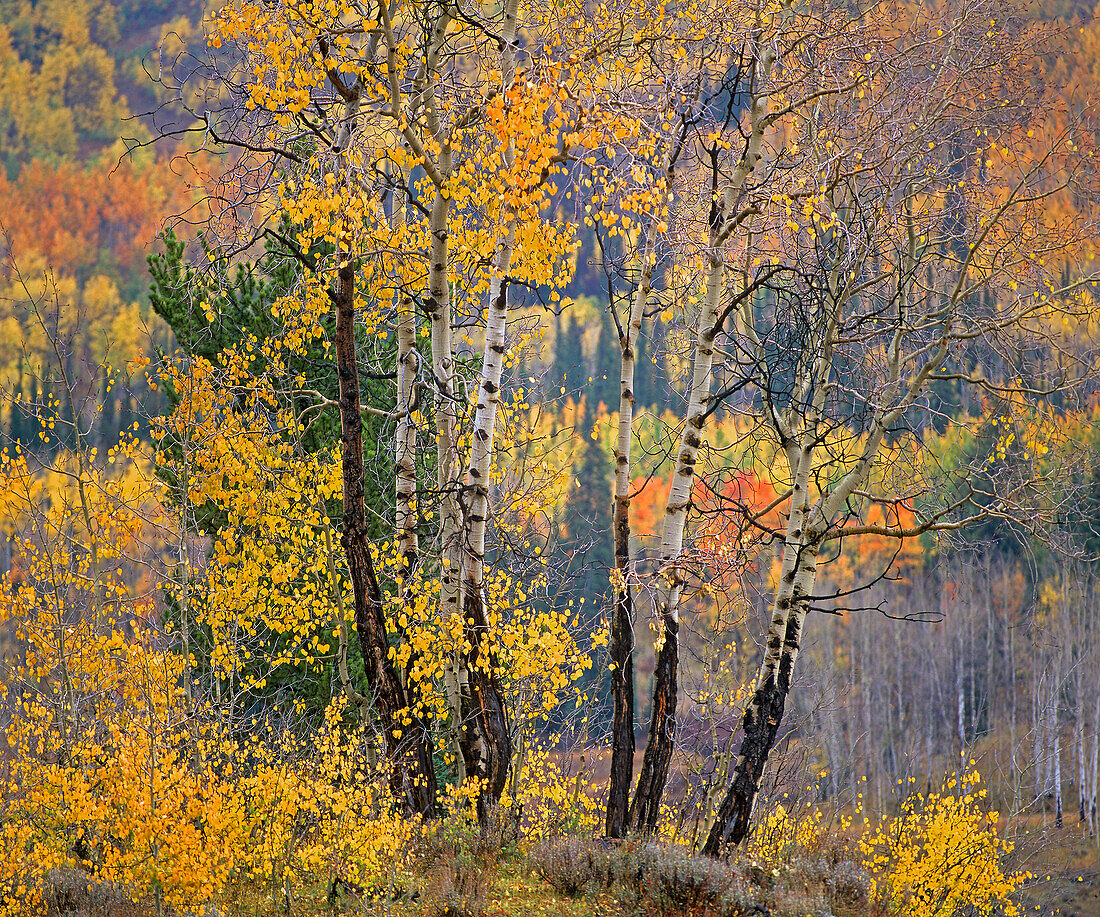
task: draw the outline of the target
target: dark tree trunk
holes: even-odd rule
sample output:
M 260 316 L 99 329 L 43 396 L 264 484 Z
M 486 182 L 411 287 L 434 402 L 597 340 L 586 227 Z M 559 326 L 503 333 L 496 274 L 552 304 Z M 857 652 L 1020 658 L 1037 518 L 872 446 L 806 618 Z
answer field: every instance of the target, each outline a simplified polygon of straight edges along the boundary
M 478 800 L 478 821 L 485 825 L 491 804 L 498 802 L 506 785 L 512 750 L 512 745 L 502 691 L 497 672 L 497 658 L 491 648 L 489 627 L 484 608 L 481 585 L 467 581 L 463 598 L 464 636 L 471 649 L 465 660 L 467 667 L 467 689 L 462 696 L 462 723 L 460 743 L 467 774 L 483 781 Z
M 628 582 L 630 525 L 629 520 L 630 496 L 616 498 L 614 516 L 615 564 L 620 577 L 612 620 L 610 654 L 614 668 L 612 674 L 613 714 L 612 754 L 606 822 L 606 835 L 611 838 L 623 838 L 628 827 L 629 793 L 633 775 L 633 760 L 635 749 L 634 722 L 634 687 L 633 652 L 634 646 L 632 593 Z
M 660 802 L 666 782 L 675 741 L 676 725 L 678 648 L 678 622 L 666 611 L 663 616 L 664 642 L 658 655 L 656 665 L 650 732 L 628 820 L 628 827 L 647 833 L 655 831 L 659 815 Z
M 726 844 L 740 845 L 748 832 L 752 810 L 766 762 L 775 742 L 790 686 L 792 656 L 787 647 L 791 644 L 798 646 L 798 634 L 788 634 L 774 680 L 768 679 L 757 687 L 745 711 L 743 722 L 743 735 L 734 776 L 717 812 L 716 819 L 702 850 L 705 855 L 717 856 Z M 796 627 L 795 621 L 789 621 L 788 627 Z
M 391 789 L 408 813 L 431 817 L 435 815 L 437 791 L 430 736 L 424 722 L 409 707 L 407 695 L 390 656 L 382 596 L 370 551 L 366 519 L 360 395 L 355 339 L 354 262 L 349 260 L 338 268 L 337 288 L 333 297 L 337 316 L 335 339 L 339 385 L 343 498 L 343 529 L 341 541 L 346 557 L 353 589 L 356 628 L 371 694 L 384 731 L 387 755 L 392 764 Z

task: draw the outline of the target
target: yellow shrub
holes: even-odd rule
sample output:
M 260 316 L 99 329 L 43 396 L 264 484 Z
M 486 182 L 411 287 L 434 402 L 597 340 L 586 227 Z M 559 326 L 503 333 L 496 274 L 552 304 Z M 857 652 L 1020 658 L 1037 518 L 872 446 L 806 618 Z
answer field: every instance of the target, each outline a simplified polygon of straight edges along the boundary
M 170 651 L 155 651 L 142 644 L 139 631 L 136 637 L 115 632 L 105 639 L 86 634 L 84 643 L 96 652 L 69 658 L 68 682 L 81 687 L 55 704 L 49 694 L 22 704 L 6 731 L 13 758 L 5 787 L 5 829 L 0 838 L 1 881 L 14 891 L 2 914 L 40 913 L 42 880 L 50 870 L 67 867 L 90 871 L 99 880 L 118 884 L 135 900 L 154 896 L 176 912 L 195 912 L 221 891 L 236 866 L 245 842 L 240 795 L 216 765 L 220 744 L 192 732 L 180 709 L 178 691 L 172 680 L 148 676 L 176 671 L 179 662 Z M 54 730 L 59 713 L 69 723 L 59 742 Z M 77 719 L 67 712 L 79 702 L 88 716 Z
M 1003 859 L 1011 850 L 1011 845 L 996 834 L 997 812 L 983 811 L 981 800 L 985 798 L 978 773 L 971 770 L 959 778 L 951 777 L 943 793 L 910 795 L 898 816 L 883 822 L 863 835 L 861 845 L 866 865 L 879 876 L 879 892 L 886 900 L 892 912 L 907 917 L 951 916 L 965 906 L 974 914 L 1002 913 L 1011 917 L 1021 913 L 1011 898 L 1027 877 L 1026 873 L 1005 873 Z
M 241 784 L 246 803 L 249 840 L 243 873 L 269 884 L 279 894 L 320 878 L 338 878 L 365 888 L 385 887 L 406 868 L 418 822 L 397 815 L 380 772 L 369 764 L 366 741 L 360 729 L 341 734 L 336 715 L 306 742 L 285 737 L 274 747 L 255 747 L 249 753 L 256 763 Z
M 794 851 L 812 846 L 823 832 L 821 811 L 812 807 L 806 807 L 797 816 L 780 803 L 762 818 L 754 828 L 746 846 L 746 852 L 760 865 L 769 869 L 777 869 L 788 862 Z
M 590 833 L 602 820 L 601 801 L 586 775 L 572 776 L 566 774 L 560 760 L 544 745 L 532 745 L 525 753 L 520 771 L 515 782 L 516 796 L 506 795 L 502 800 L 502 809 L 519 815 L 527 841 L 536 842 L 561 832 Z

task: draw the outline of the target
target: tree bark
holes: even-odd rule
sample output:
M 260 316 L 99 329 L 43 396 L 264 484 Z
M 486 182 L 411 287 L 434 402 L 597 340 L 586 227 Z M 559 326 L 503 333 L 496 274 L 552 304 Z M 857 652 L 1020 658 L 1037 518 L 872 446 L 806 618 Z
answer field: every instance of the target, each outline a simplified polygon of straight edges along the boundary
M 629 815 L 629 824 L 639 830 L 651 832 L 656 828 L 661 797 L 666 783 L 676 735 L 676 709 L 678 689 L 678 609 L 683 583 L 680 561 L 691 494 L 710 392 L 716 323 L 724 275 L 722 260 L 713 245 L 708 255 L 707 293 L 701 309 L 694 359 L 693 377 L 685 425 L 678 451 L 665 512 L 661 546 L 661 580 L 658 590 L 657 613 L 662 631 L 654 680 L 654 689 L 649 736 Z
M 733 777 L 702 852 L 715 857 L 726 843 L 738 844 L 745 838 L 763 770 L 777 734 L 798 653 L 808 605 L 815 584 L 818 551 L 830 525 L 857 488 L 864 486 L 888 429 L 918 397 L 934 367 L 940 365 L 947 351 L 942 339 L 930 359 L 925 360 L 904 384 L 903 393 L 893 407 L 876 410 L 861 452 L 845 475 L 811 505 L 810 489 L 814 476 L 813 454 L 819 438 L 831 366 L 836 317 L 846 296 L 840 275 L 834 269 L 829 280 L 830 304 L 807 346 L 814 355 L 795 387 L 796 395 L 784 416 L 772 409 L 775 431 L 786 454 L 792 482 L 792 506 L 785 533 L 782 567 L 765 648 L 753 694 L 743 716 L 743 739 Z M 905 306 L 903 296 L 898 303 L 898 329 L 890 349 L 888 369 L 891 384 L 901 384 L 903 365 L 900 342 Z
M 615 601 L 612 619 L 609 651 L 612 667 L 613 720 L 612 729 L 612 755 L 606 816 L 606 835 L 611 838 L 622 838 L 628 827 L 628 807 L 635 749 L 634 722 L 634 629 L 633 596 L 630 580 L 630 509 L 632 425 L 635 402 L 634 385 L 636 346 L 649 296 L 652 275 L 655 229 L 651 226 L 642 257 L 642 271 L 627 324 L 621 329 L 620 346 L 622 351 L 618 435 L 615 451 L 616 477 L 613 529 L 616 574 Z
M 505 337 L 508 314 L 508 281 L 516 235 L 515 214 L 502 197 L 500 216 L 502 236 L 496 246 L 490 281 L 484 347 L 468 469 L 464 488 L 465 512 L 462 546 L 462 614 L 464 633 L 463 673 L 467 682 L 461 695 L 463 713 L 460 740 L 467 775 L 479 778 L 478 819 L 484 825 L 491 806 L 498 802 L 507 784 L 512 751 L 512 742 L 498 670 L 494 642 L 485 608 L 483 586 L 489 487 L 496 419 L 505 353 Z M 508 92 L 515 78 L 515 46 L 518 0 L 505 0 L 500 43 L 502 90 Z M 514 162 L 514 151 L 509 144 L 503 151 L 503 166 L 508 170 Z
M 497 411 L 505 352 L 505 334 L 508 311 L 507 282 L 515 236 L 515 224 L 510 219 L 494 259 L 483 361 L 476 408 L 470 458 L 465 487 L 466 529 L 463 554 L 463 614 L 466 649 L 465 668 L 468 684 L 463 696 L 463 728 L 461 742 L 467 773 L 483 781 L 478 804 L 479 818 L 485 820 L 489 805 L 498 801 L 506 785 L 512 745 L 490 628 L 484 605 L 483 584 L 489 485 Z
M 437 187 L 430 218 L 428 289 L 424 307 L 430 322 L 436 437 L 436 468 L 437 486 L 440 492 L 439 515 L 439 533 L 441 558 L 439 607 L 441 619 L 462 632 L 460 598 L 461 555 L 458 492 L 460 486 L 455 438 L 459 408 L 454 385 L 455 366 L 452 341 L 452 312 L 450 296 L 448 219 L 452 197 Z M 455 764 L 455 781 L 458 786 L 465 781 L 466 773 L 460 738 L 463 715 L 461 700 L 464 680 L 460 647 L 455 647 L 445 665 L 444 678 L 449 716 L 449 737 Z M 440 151 L 438 169 L 441 175 L 448 176 L 451 172 L 452 152 L 445 144 Z
M 418 509 L 416 505 L 416 427 L 412 416 L 416 408 L 415 388 L 419 361 L 416 345 L 417 324 L 415 307 L 408 291 L 402 287 L 398 292 L 397 359 L 397 400 L 396 411 L 398 418 L 395 441 L 396 495 L 395 526 L 401 560 L 402 590 L 407 592 L 419 556 L 418 527 Z M 394 222 L 398 228 L 404 229 L 407 225 L 405 190 L 395 194 Z M 409 177 L 407 170 L 402 177 L 402 185 L 407 189 Z
M 390 655 L 382 596 L 370 551 L 366 518 L 360 392 L 354 331 L 355 319 L 355 263 L 350 253 L 340 253 L 335 301 L 337 321 L 335 339 L 339 385 L 343 503 L 343 528 L 341 543 L 346 555 L 353 591 L 356 627 L 375 707 L 381 719 L 388 757 L 392 764 L 391 789 L 407 813 L 432 817 L 436 807 L 436 782 L 429 734 L 423 721 L 410 709 L 405 691 Z
M 655 673 L 651 724 L 645 753 L 628 819 L 629 825 L 643 831 L 654 831 L 676 736 L 677 670 L 679 620 L 678 610 L 683 584 L 681 560 L 692 486 L 709 403 L 715 339 L 719 330 L 719 308 L 725 280 L 723 249 L 730 235 L 753 210 L 749 208 L 739 215 L 736 209 L 745 196 L 746 183 L 761 160 L 764 134 L 769 122 L 767 86 L 775 59 L 773 50 L 768 46 L 752 48 L 752 73 L 746 85 L 752 87 L 753 98 L 749 110 L 749 127 L 745 149 L 727 184 L 720 192 L 717 165 L 712 180 L 707 246 L 704 256 L 706 290 L 699 317 L 693 360 L 693 372 L 684 427 L 672 475 L 663 524 L 660 557 L 662 569 L 655 609 L 662 629 L 662 640 Z
M 726 843 L 739 844 L 747 834 L 753 806 L 765 765 L 776 738 L 790 688 L 793 669 L 798 654 L 806 609 L 806 598 L 812 591 L 815 579 L 818 544 L 816 533 L 808 532 L 803 523 L 811 510 L 802 475 L 796 481 L 796 498 L 801 491 L 788 522 L 788 541 L 784 551 L 779 588 L 776 594 L 766 647 L 752 697 L 742 718 L 743 737 L 733 776 L 703 848 L 705 854 L 715 856 Z M 807 472 L 810 464 L 807 458 L 802 464 Z

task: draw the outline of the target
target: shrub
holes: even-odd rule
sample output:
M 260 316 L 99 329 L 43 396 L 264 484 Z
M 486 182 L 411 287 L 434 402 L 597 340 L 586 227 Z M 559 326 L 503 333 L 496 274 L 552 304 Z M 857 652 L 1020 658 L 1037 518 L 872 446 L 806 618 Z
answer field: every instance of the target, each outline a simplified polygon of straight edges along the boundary
M 457 818 L 424 829 L 417 852 L 417 869 L 421 876 L 420 896 L 427 914 L 441 917 L 479 917 L 487 904 L 493 881 L 493 869 L 502 855 L 501 830 L 492 830 L 496 822 L 490 822 L 489 830 L 482 830 L 465 819 Z
M 824 885 L 828 892 L 833 903 L 853 912 L 868 913 L 875 893 L 875 883 L 870 873 L 860 864 L 846 860 L 830 865 L 822 871 Z
M 980 776 L 973 771 L 948 781 L 943 794 L 912 794 L 905 802 L 898 816 L 885 821 L 864 836 L 861 843 L 866 865 L 882 878 L 879 892 L 892 912 L 902 917 L 947 917 L 963 910 L 975 917 L 997 913 L 1015 917 L 1021 913 L 1011 897 L 1028 877 L 1025 873 L 1006 873 L 1002 863 L 1012 846 L 996 834 L 997 813 L 982 811 L 985 790 L 979 787 Z
M 858 859 L 858 850 L 847 856 L 826 855 L 811 858 L 797 853 L 768 883 L 768 900 L 775 913 L 793 913 L 801 916 L 811 913 L 838 913 L 870 917 L 884 913 L 875 900 L 875 884 L 871 875 Z
M 581 834 L 596 830 L 602 822 L 602 807 L 599 795 L 590 781 L 581 780 L 569 774 L 562 759 L 551 752 L 551 743 L 542 744 L 532 743 L 527 749 L 521 760 L 521 770 L 517 783 L 517 793 L 514 798 L 507 793 L 501 801 L 501 809 L 516 824 L 521 827 L 525 838 L 537 842 L 574 833 Z
M 388 895 L 399 891 L 400 879 L 408 872 L 407 853 L 417 825 L 395 814 L 382 776 L 369 764 L 367 742 L 360 730 L 340 730 L 338 708 L 325 714 L 330 721 L 304 742 L 285 734 L 277 743 L 250 746 L 251 772 L 238 781 L 247 806 L 249 841 L 239 864 L 240 872 L 268 886 L 276 900 L 320 876 L 363 889 L 384 889 Z
M 154 911 L 153 907 L 144 907 L 132 901 L 130 893 L 123 887 L 108 881 L 102 881 L 80 870 L 69 868 L 49 870 L 43 878 L 43 901 L 48 917 L 61 917 L 68 914 L 80 914 L 89 917 L 133 917 Z
M 596 876 L 597 870 L 596 859 L 600 853 L 589 842 L 576 837 L 566 837 L 540 843 L 531 851 L 531 860 L 537 874 L 558 892 L 569 897 L 580 897 Z
M 618 864 L 619 893 L 625 903 L 644 913 L 669 917 L 682 914 L 703 915 L 707 917 L 732 917 L 742 912 L 744 903 L 743 888 L 736 888 L 737 874 L 726 862 L 693 855 L 681 848 L 661 845 L 649 845 L 636 852 L 627 849 Z M 631 860 L 637 863 L 637 869 L 631 868 Z

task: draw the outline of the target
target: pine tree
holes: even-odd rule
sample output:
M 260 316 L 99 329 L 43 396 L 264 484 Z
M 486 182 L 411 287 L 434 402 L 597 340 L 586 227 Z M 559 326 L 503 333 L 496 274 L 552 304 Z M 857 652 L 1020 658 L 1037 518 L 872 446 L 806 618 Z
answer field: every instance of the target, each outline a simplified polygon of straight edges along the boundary
M 555 343 L 555 357 L 552 381 L 558 388 L 559 397 L 561 401 L 571 397 L 576 400 L 587 387 L 587 377 L 583 349 L 583 331 L 574 314 L 569 316 L 569 320 L 559 334 Z
M 636 405 L 639 410 L 663 410 L 669 403 L 669 382 L 663 359 L 662 347 L 666 332 L 665 327 L 658 316 L 649 328 L 648 335 L 645 330 L 639 335 L 637 347 L 637 359 L 635 371 L 635 389 Z
M 619 399 L 620 350 L 617 332 L 606 309 L 600 314 L 600 324 L 595 353 L 593 371 L 593 382 L 590 388 L 590 398 L 593 408 L 597 410 L 601 402 L 609 411 L 617 406 Z
M 611 461 L 598 440 L 587 439 L 575 476 L 576 482 L 567 499 L 562 521 L 562 538 L 559 548 L 560 560 L 565 572 L 556 603 L 563 608 L 571 601 L 579 611 L 578 620 L 582 632 L 592 632 L 611 601 L 610 570 L 614 565 L 614 545 L 609 523 L 612 486 L 610 475 Z M 596 702 L 588 721 L 601 729 L 610 726 L 610 683 L 605 666 L 597 666 L 589 675 L 590 683 L 582 686 Z M 583 416 L 577 423 L 583 427 Z
M 41 420 L 45 413 L 38 378 L 32 377 L 31 386 L 28 398 L 28 409 L 25 419 L 24 441 L 36 451 L 40 450 L 44 453 L 48 452 L 51 446 L 52 439 L 50 431 L 42 424 Z
M 179 350 L 189 358 L 200 357 L 220 366 L 226 351 L 249 337 L 264 341 L 280 331 L 271 309 L 274 302 L 297 286 L 299 268 L 278 243 L 269 240 L 265 253 L 255 262 L 241 264 L 228 282 L 216 283 L 189 265 L 184 244 L 171 233 L 164 235 L 165 252 L 148 258 L 151 278 L 150 300 L 153 308 L 171 327 Z M 375 472 L 365 476 L 366 502 L 378 511 L 368 517 L 368 538 L 379 542 L 393 530 L 386 518 L 392 518 L 395 499 L 392 450 L 386 446 L 393 433 L 385 428 L 386 421 L 373 415 L 363 415 L 363 462 Z M 300 665 L 297 669 L 284 667 L 266 678 L 266 701 L 288 693 L 320 709 L 330 697 L 331 672 L 319 673 Z M 339 397 L 339 382 L 334 364 L 318 344 L 303 354 L 289 356 L 283 379 L 303 373 L 312 387 L 335 405 Z M 310 453 L 334 449 L 340 439 L 340 420 L 336 407 L 325 407 L 303 434 L 302 447 Z M 386 379 L 363 374 L 361 386 L 365 402 L 392 409 L 393 393 Z M 211 535 L 229 523 L 224 511 L 206 506 L 194 512 L 196 529 Z M 351 677 L 362 677 L 363 667 L 358 641 L 350 641 L 348 664 Z M 119 419 L 124 428 L 134 420 L 128 404 L 132 398 L 127 392 L 122 399 Z M 339 526 L 343 508 L 338 495 L 327 506 L 328 514 Z M 171 487 L 179 486 L 167 465 L 156 470 Z M 308 407 L 304 396 L 286 390 L 285 397 L 300 402 L 300 411 Z M 180 402 L 177 392 L 166 391 L 169 412 Z M 179 457 L 182 443 L 162 445 Z M 263 359 L 257 355 L 254 372 L 264 372 Z M 205 303 L 211 308 L 214 320 L 208 319 Z M 325 328 L 331 335 L 335 325 Z

